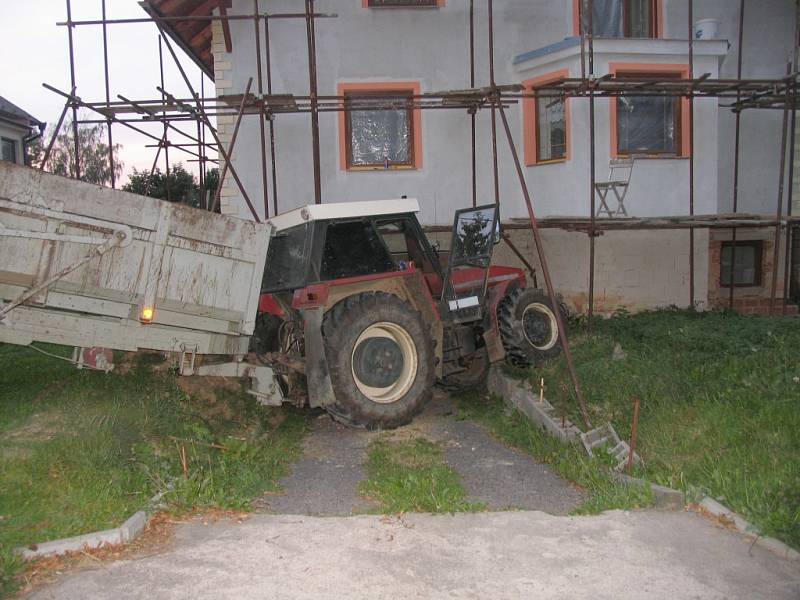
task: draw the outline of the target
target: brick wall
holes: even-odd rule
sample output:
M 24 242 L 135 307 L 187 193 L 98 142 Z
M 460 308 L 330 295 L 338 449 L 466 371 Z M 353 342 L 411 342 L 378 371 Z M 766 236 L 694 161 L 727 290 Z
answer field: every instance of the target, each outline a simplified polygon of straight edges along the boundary
M 216 91 L 217 96 L 231 94 L 232 84 L 232 66 L 225 48 L 223 29 L 221 21 L 212 21 L 212 49 L 214 60 L 214 68 Z M 236 198 L 240 195 L 234 179 L 228 174 L 222 184 L 220 195 L 220 209 L 223 214 L 236 214 L 238 211 Z M 219 141 L 226 149 L 230 143 L 233 131 L 235 120 L 234 116 L 219 116 L 216 118 Z
M 771 287 L 775 271 L 773 267 L 774 253 L 774 229 L 760 229 L 758 230 L 740 230 L 737 234 L 737 240 L 742 242 L 759 240 L 762 244 L 761 284 L 757 286 L 739 287 L 734 288 L 733 309 L 742 314 L 769 314 Z M 728 308 L 730 299 L 730 287 L 720 285 L 722 244 L 731 240 L 733 235 L 728 231 L 718 231 L 712 233 L 709 243 L 709 254 L 708 284 L 709 306 L 713 308 Z M 776 300 L 774 313 L 782 314 L 784 293 L 783 286 L 783 277 L 786 243 L 785 231 L 782 232 L 778 266 L 778 279 L 776 289 Z M 787 314 L 798 315 L 797 305 L 791 304 L 787 307 Z

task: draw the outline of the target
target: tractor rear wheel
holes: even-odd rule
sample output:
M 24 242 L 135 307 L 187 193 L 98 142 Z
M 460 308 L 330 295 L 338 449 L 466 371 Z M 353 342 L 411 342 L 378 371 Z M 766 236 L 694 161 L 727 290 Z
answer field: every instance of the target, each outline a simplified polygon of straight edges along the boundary
M 538 364 L 561 353 L 561 348 L 558 329 L 558 322 L 555 311 L 561 308 L 557 306 L 553 307 L 549 297 L 544 291 L 532 288 L 523 289 L 513 288 L 499 304 L 497 315 L 501 336 L 508 360 L 515 365 L 525 366 Z
M 365 293 L 350 297 L 340 302 L 325 315 L 323 323 L 326 356 L 336 404 L 325 408 L 335 419 L 346 424 L 374 429 L 391 429 L 410 422 L 430 399 L 434 380 L 434 358 L 431 340 L 421 315 L 409 304 L 395 296 L 383 293 Z

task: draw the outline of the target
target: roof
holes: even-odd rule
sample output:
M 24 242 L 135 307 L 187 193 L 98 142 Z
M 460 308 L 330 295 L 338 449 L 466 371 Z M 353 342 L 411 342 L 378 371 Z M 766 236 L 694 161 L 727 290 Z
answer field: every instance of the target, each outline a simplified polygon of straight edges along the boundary
M 338 203 L 332 203 L 309 205 L 273 217 L 269 222 L 278 230 L 284 230 L 306 222 L 323 220 L 356 218 L 374 216 L 414 213 L 419 212 L 419 202 L 415 199 L 404 199 L 399 199 Z
M 164 21 L 163 25 L 166 32 L 192 59 L 210 78 L 214 79 L 214 63 L 211 48 L 212 35 L 211 20 L 188 20 L 186 21 Z M 211 16 L 213 12 L 221 3 L 225 6 L 231 5 L 224 0 L 142 0 L 139 5 L 153 17 L 194 17 Z
M 2 118 L 16 122 L 28 127 L 44 127 L 45 123 L 40 121 L 25 111 L 6 99 L 0 96 L 0 118 Z

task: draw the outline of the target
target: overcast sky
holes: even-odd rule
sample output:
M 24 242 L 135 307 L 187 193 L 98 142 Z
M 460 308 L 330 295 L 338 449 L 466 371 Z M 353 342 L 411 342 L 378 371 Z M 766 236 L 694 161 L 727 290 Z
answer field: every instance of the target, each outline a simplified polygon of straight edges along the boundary
M 70 78 L 67 28 L 55 25 L 66 20 L 66 0 L 27 0 L 23 2 L 0 0 L 0 38 L 4 43 L 3 59 L 0 63 L 0 95 L 54 127 L 64 105 L 64 98 L 43 88 L 42 82 L 68 92 L 70 88 Z M 119 93 L 131 100 L 158 98 L 159 73 L 157 30 L 153 23 L 108 25 L 110 91 L 113 102 Z M 102 44 L 102 26 L 89 26 L 74 27 L 77 95 L 85 101 L 105 101 Z M 114 142 L 124 145 L 121 154 L 126 175 L 134 168 L 150 170 L 157 149 L 145 147 L 151 141 L 121 125 L 113 127 Z M 139 18 L 147 15 L 135 0 L 107 0 L 107 18 Z M 165 85 L 167 90 L 182 97 L 188 97 L 188 91 L 168 51 L 164 47 Z M 73 20 L 94 20 L 101 18 L 101 0 L 72 0 Z M 195 64 L 173 43 L 194 85 L 199 93 L 201 74 Z M 196 170 L 196 163 L 186 163 L 192 157 L 173 149 L 170 154 L 170 163 L 183 162 L 187 169 Z M 155 134 L 159 132 L 160 126 L 152 124 L 142 126 Z M 205 82 L 207 95 L 213 84 L 206 78 Z M 179 141 L 171 134 L 171 142 Z M 163 170 L 163 152 L 160 164 Z

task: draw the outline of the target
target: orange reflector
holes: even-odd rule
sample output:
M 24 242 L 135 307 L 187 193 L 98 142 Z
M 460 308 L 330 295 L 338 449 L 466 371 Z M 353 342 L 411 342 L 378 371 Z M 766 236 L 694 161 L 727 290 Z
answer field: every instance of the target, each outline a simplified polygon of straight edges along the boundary
M 140 315 L 140 321 L 144 323 L 149 323 L 153 321 L 154 315 L 154 307 L 142 307 Z

